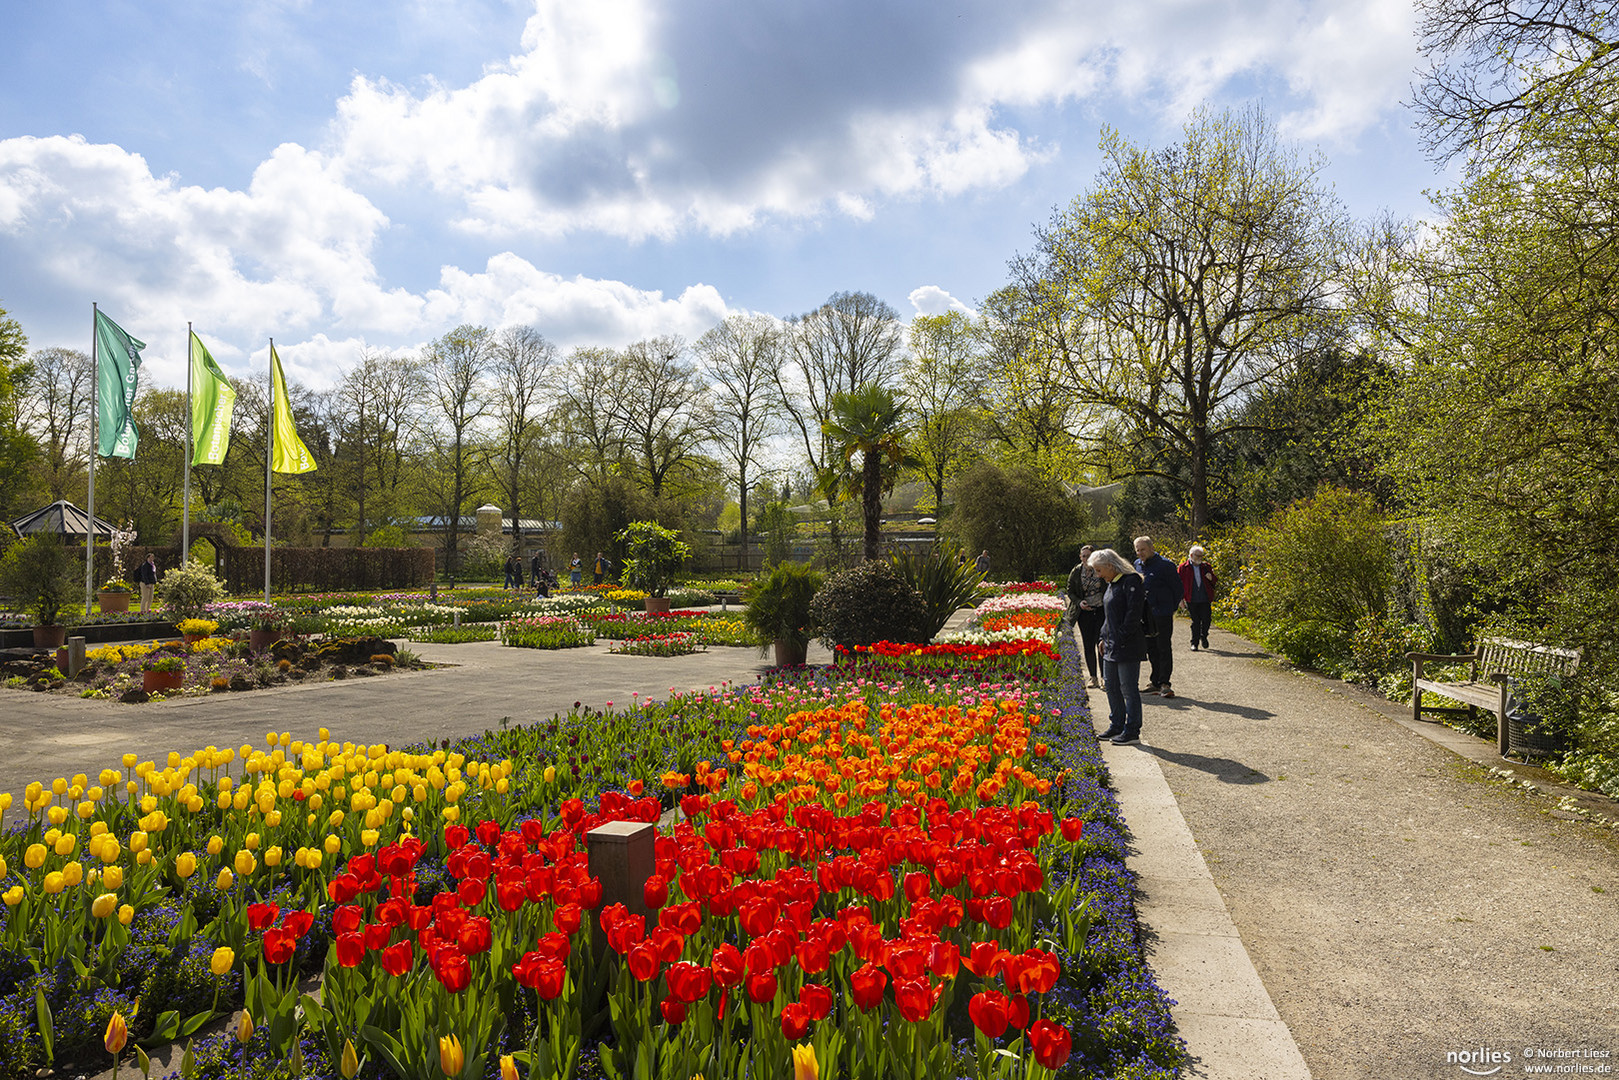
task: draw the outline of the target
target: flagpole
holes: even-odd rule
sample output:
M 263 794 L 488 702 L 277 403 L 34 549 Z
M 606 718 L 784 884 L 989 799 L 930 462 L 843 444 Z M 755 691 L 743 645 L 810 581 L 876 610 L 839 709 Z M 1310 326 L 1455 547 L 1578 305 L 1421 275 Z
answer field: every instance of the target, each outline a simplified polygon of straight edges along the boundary
M 272 469 L 274 446 L 275 407 L 274 348 L 272 336 L 270 340 L 269 407 L 267 414 L 267 442 L 265 484 L 264 555 L 264 599 L 266 603 L 270 602 L 271 590 L 271 525 L 272 503 Z
M 88 516 L 86 540 L 85 611 L 87 617 L 90 612 L 92 592 L 94 588 L 94 547 L 93 543 L 95 515 L 95 463 L 98 451 L 99 352 L 98 341 L 98 304 L 92 303 L 92 391 L 91 396 L 89 473 L 88 488 Z
M 187 368 L 187 387 L 186 402 L 187 434 L 184 473 L 183 498 L 182 553 L 181 566 L 189 566 L 189 502 L 191 461 L 195 437 L 193 415 L 193 394 L 191 352 L 192 323 L 188 321 L 185 355 Z

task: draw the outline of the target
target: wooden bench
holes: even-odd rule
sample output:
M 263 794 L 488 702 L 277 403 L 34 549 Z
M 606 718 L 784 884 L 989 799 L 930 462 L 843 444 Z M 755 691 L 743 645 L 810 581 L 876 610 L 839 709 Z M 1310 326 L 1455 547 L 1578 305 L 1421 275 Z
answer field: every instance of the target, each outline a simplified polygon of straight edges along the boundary
M 1474 652 L 1463 654 L 1407 653 L 1413 664 L 1412 720 L 1421 721 L 1423 712 L 1464 713 L 1473 721 L 1479 708 L 1494 711 L 1497 717 L 1497 745 L 1499 754 L 1505 756 L 1509 749 L 1507 713 L 1510 680 L 1519 677 L 1553 675 L 1571 677 L 1576 673 L 1581 657 L 1581 651 L 1500 638 L 1483 638 Z M 1467 681 L 1449 682 L 1424 677 L 1424 665 L 1436 662 L 1471 663 Z M 1464 708 L 1422 705 L 1424 690 L 1464 703 Z

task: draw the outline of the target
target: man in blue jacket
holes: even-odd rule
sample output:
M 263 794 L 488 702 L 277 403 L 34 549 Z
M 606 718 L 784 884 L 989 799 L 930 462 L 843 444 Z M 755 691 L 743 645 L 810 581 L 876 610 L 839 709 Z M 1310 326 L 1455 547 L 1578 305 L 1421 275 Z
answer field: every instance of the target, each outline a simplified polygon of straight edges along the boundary
M 1158 554 L 1150 537 L 1143 536 L 1135 538 L 1136 567 L 1144 579 L 1146 590 L 1147 651 L 1150 669 L 1147 691 L 1169 699 L 1175 696 L 1171 683 L 1173 664 L 1172 643 L 1175 612 L 1184 598 L 1184 587 L 1175 563 Z

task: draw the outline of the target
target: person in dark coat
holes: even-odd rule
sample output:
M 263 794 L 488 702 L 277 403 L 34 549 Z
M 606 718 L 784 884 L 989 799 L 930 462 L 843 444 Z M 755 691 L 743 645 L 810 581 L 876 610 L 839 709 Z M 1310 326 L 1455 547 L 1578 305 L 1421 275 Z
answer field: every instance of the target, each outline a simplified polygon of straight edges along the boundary
M 1148 617 L 1147 654 L 1150 670 L 1146 692 L 1169 698 L 1176 697 L 1172 687 L 1173 659 L 1172 640 L 1175 613 L 1185 597 L 1177 565 L 1156 552 L 1151 537 L 1143 536 L 1135 538 L 1136 568 L 1145 582 Z
M 504 588 L 509 589 L 521 586 L 521 565 L 515 554 L 509 554 L 504 564 Z
M 1191 622 L 1191 647 L 1193 651 L 1209 648 L 1208 634 L 1212 617 L 1212 603 L 1216 597 L 1217 581 L 1213 567 L 1206 562 L 1206 551 L 1201 545 L 1193 545 L 1189 550 L 1187 560 L 1177 568 L 1182 581 L 1185 603 Z
M 531 579 L 531 583 L 536 587 L 540 585 L 543 567 L 542 560 L 540 555 L 537 551 L 530 561 Z
M 136 569 L 135 578 L 140 590 L 140 614 L 149 614 L 153 603 L 155 588 L 158 578 L 155 554 L 148 554 L 147 559 Z
M 1142 616 L 1146 603 L 1146 587 L 1141 574 L 1111 548 L 1093 552 L 1087 562 L 1107 584 L 1103 600 L 1104 621 L 1100 633 L 1100 648 L 1104 679 L 1109 705 L 1109 728 L 1099 736 L 1121 746 L 1139 742 L 1142 719 L 1141 695 L 1139 685 L 1141 663 L 1147 651 Z

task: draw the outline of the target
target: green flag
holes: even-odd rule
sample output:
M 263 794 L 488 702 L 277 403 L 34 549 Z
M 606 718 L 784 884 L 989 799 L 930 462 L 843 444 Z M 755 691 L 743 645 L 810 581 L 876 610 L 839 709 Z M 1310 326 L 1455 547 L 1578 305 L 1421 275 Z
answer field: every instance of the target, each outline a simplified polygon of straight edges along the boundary
M 272 391 L 274 398 L 274 452 L 272 462 L 273 471 L 283 473 L 302 473 L 315 470 L 316 466 L 311 454 L 297 435 L 287 394 L 284 377 L 278 356 L 272 345 L 271 351 Z
M 97 309 L 95 323 L 98 360 L 97 387 L 99 422 L 98 452 L 103 456 L 134 459 L 139 435 L 132 414 L 141 358 L 145 343 L 133 338 L 103 313 Z
M 198 337 L 193 332 L 190 336 L 190 355 L 193 389 L 192 395 L 193 465 L 222 464 L 228 450 L 232 417 L 236 394 L 224 374 Z

